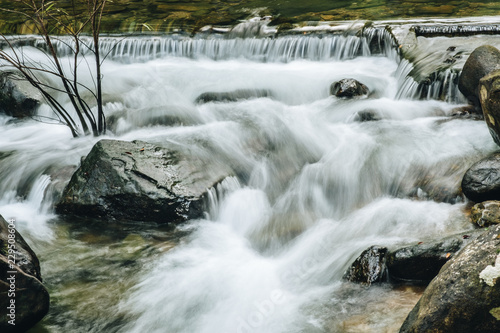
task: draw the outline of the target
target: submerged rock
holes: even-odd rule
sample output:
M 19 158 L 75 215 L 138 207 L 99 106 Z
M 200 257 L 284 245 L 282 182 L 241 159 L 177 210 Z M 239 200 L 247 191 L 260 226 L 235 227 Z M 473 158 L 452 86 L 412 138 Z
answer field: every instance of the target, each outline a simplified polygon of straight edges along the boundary
M 479 96 L 479 81 L 486 75 L 497 69 L 500 69 L 500 51 L 494 47 L 489 45 L 484 45 L 475 49 L 471 54 L 464 65 L 459 79 L 458 86 L 459 89 L 465 97 L 475 105 L 480 105 Z
M 163 223 L 180 222 L 190 218 L 202 217 L 204 200 L 208 190 L 231 174 L 230 168 L 212 158 L 196 156 L 191 150 L 172 144 L 167 148 L 139 141 L 128 142 L 113 140 L 100 140 L 92 149 L 73 176 L 64 191 L 61 199 L 55 207 L 58 213 L 91 217 L 108 218 L 127 221 L 147 221 Z
M 368 87 L 362 83 L 354 79 L 350 78 L 348 79 L 343 79 L 333 83 L 330 87 L 330 94 L 342 98 L 350 98 L 364 96 L 368 95 L 369 91 Z
M 365 111 L 360 111 L 354 114 L 353 117 L 353 121 L 358 122 L 378 121 L 382 119 L 380 115 L 375 111 L 369 110 L 363 110 Z
M 480 101 L 485 120 L 488 126 L 490 134 L 497 145 L 500 145 L 500 70 L 492 72 L 481 79 L 479 85 L 480 96 Z
M 12 117 L 21 118 L 27 117 L 35 115 L 36 111 L 41 103 L 42 99 L 42 94 L 28 82 L 17 76 L 11 72 L 0 72 L 0 112 Z
M 465 247 L 444 265 L 438 275 L 428 286 L 418 303 L 410 313 L 400 329 L 400 333 L 420 332 L 465 333 L 475 332 L 488 333 L 500 332 L 500 253 L 500 225 L 491 228 Z
M 385 256 L 387 252 L 387 247 L 372 246 L 360 254 L 360 255 L 353 263 L 344 275 L 344 279 L 352 282 L 356 282 L 371 285 L 372 283 L 381 282 L 385 279 L 386 275 Z
M 202 94 L 196 98 L 195 102 L 199 104 L 211 102 L 235 102 L 239 100 L 243 100 L 247 99 L 268 97 L 272 97 L 272 93 L 268 90 L 264 89 L 240 89 L 235 91 L 227 92 L 207 92 Z
M 465 173 L 461 185 L 464 195 L 471 200 L 475 202 L 481 202 L 491 200 L 500 200 L 500 153 L 495 153 L 472 165 Z
M 484 201 L 486 202 L 479 203 L 473 206 L 471 210 L 471 221 L 481 227 L 500 223 L 500 201 Z
M 26 331 L 37 323 L 48 313 L 49 307 L 49 295 L 42 283 L 39 261 L 35 254 L 19 233 L 15 229 L 15 225 L 6 221 L 1 215 L 0 218 L 0 332 L 22 332 Z M 15 322 L 15 326 L 11 325 Z

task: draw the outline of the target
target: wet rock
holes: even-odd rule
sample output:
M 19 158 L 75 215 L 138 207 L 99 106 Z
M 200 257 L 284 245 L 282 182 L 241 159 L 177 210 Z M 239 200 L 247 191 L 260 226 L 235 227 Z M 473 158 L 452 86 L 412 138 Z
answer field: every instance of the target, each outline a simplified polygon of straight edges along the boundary
M 491 200 L 500 200 L 500 153 L 495 153 L 491 155 L 471 166 L 465 173 L 461 184 L 462 190 L 465 196 L 472 201 L 477 202 L 481 202 Z
M 500 74 L 500 70 L 492 72 L 481 79 L 479 85 L 480 95 L 479 97 L 485 120 L 488 126 L 490 134 L 497 145 L 500 145 Z
M 15 224 L 10 224 L 4 218 L 0 216 L 0 332 L 24 332 L 33 326 L 43 318 L 47 313 L 49 309 L 49 294 L 41 282 L 40 268 L 38 259 L 35 254 L 23 238 L 17 231 L 11 233 L 11 230 L 15 230 Z M 10 321 L 14 319 L 15 327 Z M 16 307 L 12 312 L 9 308 Z M 14 260 L 12 256 L 16 256 Z M 11 315 L 15 313 L 15 317 Z
M 23 237 L 15 229 L 15 238 L 14 238 L 16 242 L 15 246 L 16 250 L 15 255 L 15 261 L 16 265 L 28 274 L 32 275 L 39 280 L 42 281 L 40 270 L 40 266 L 39 261 L 36 255 L 30 247 L 25 241 Z M 13 229 L 9 227 L 7 222 L 0 214 L 0 255 L 7 256 L 8 252 L 9 238 L 9 230 Z
M 358 258 L 353 263 L 344 275 L 344 279 L 352 282 L 356 282 L 364 284 L 371 285 L 372 283 L 381 282 L 385 279 L 386 275 L 385 257 L 387 252 L 387 247 L 373 246 L 362 252 Z
M 400 329 L 400 333 L 421 332 L 464 333 L 476 332 L 487 333 L 500 332 L 500 257 L 499 253 L 500 247 L 500 225 L 491 228 L 465 247 L 444 265 L 438 275 L 428 286 L 418 303 L 410 313 Z
M 482 231 L 473 231 L 471 232 L 463 233 L 444 238 L 439 240 L 427 242 L 421 242 L 392 251 L 388 251 L 386 263 L 389 273 L 390 279 L 400 282 L 409 282 L 413 284 L 427 284 L 437 275 L 444 264 L 459 250 L 473 239 L 477 238 Z
M 41 103 L 42 99 L 41 93 L 28 82 L 19 77 L 12 72 L 0 72 L 0 112 L 12 117 L 21 118 L 33 116 Z
M 247 99 L 268 97 L 272 97 L 272 93 L 268 90 L 262 89 L 240 89 L 235 91 L 227 92 L 207 92 L 202 94 L 196 98 L 195 102 L 199 104 L 211 102 L 235 102 L 239 100 L 243 100 Z
M 463 95 L 469 99 L 474 105 L 480 105 L 479 96 L 479 81 L 486 75 L 497 69 L 500 69 L 500 51 L 492 46 L 484 45 L 475 49 L 468 58 L 462 70 L 459 80 L 458 86 Z
M 367 86 L 354 79 L 350 78 L 348 79 L 343 79 L 339 81 L 333 83 L 330 87 L 330 94 L 342 98 L 350 98 L 364 96 L 368 95 L 369 91 Z
M 204 210 L 203 205 L 208 189 L 216 185 L 226 177 L 231 175 L 232 171 L 228 166 L 207 154 L 203 156 L 194 152 L 195 148 L 187 148 L 171 143 L 168 148 L 139 141 L 130 142 L 111 140 L 100 140 L 92 149 L 73 176 L 64 191 L 61 199 L 56 206 L 56 211 L 63 214 L 71 214 L 90 217 L 109 218 L 121 221 L 146 221 L 162 223 L 181 222 L 187 219 L 201 217 Z
M 484 115 L 483 117 L 482 111 L 479 107 L 475 107 L 471 105 L 467 105 L 467 106 L 458 107 L 453 109 L 451 112 L 451 117 L 460 119 L 475 120 L 484 120 Z
M 353 119 L 353 121 L 358 122 L 376 121 L 381 120 L 381 118 L 377 113 L 376 111 L 366 110 L 362 111 L 360 111 L 354 114 Z
M 481 227 L 488 226 L 494 224 L 500 224 L 500 201 L 484 201 L 486 202 L 479 203 L 473 206 L 471 210 L 471 221 Z

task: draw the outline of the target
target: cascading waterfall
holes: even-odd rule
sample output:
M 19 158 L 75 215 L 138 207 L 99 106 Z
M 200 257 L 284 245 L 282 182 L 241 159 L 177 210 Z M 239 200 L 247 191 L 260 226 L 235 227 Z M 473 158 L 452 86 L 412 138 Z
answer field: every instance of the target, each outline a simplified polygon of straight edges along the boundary
M 371 245 L 394 246 L 431 239 L 470 229 L 461 196 L 445 202 L 432 200 L 432 189 L 446 187 L 453 188 L 467 167 L 496 148 L 483 122 L 450 118 L 456 73 L 444 73 L 442 84 L 429 88 L 423 101 L 417 84 L 406 80 L 413 67 L 400 58 L 392 37 L 384 30 L 367 28 L 362 36 L 324 35 L 293 35 L 270 38 L 246 38 L 127 37 L 116 46 L 117 38 L 102 38 L 103 53 L 110 53 L 103 67 L 105 99 L 111 139 L 140 140 L 167 146 L 172 142 L 194 153 L 207 154 L 232 168 L 234 174 L 209 191 L 206 217 L 174 228 L 74 219 L 51 214 L 52 196 L 41 196 L 60 176 L 67 180 L 81 159 L 99 138 L 72 139 L 67 128 L 28 120 L 18 121 L 0 116 L 0 170 L 3 176 L 0 180 L 0 214 L 15 218 L 41 258 L 43 279 L 51 291 L 53 308 L 42 324 L 48 332 L 247 332 L 395 332 L 419 297 L 419 290 L 381 285 L 369 289 L 343 282 L 342 274 L 360 252 Z M 349 76 L 366 84 L 373 93 L 367 98 L 347 100 L 329 96 L 330 83 Z M 272 97 L 196 104 L 196 98 L 207 91 L 224 92 L 239 89 L 268 89 Z M 354 116 L 364 112 L 373 113 L 378 120 L 361 122 Z M 60 43 L 57 51 L 64 55 L 65 43 Z M 433 100 L 445 95 L 445 101 Z
M 426 82 L 417 83 L 411 75 L 411 63 L 401 57 L 394 38 L 386 28 L 372 27 L 365 27 L 356 34 L 287 35 L 278 37 L 250 38 L 224 38 L 224 35 L 201 35 L 194 38 L 186 37 L 181 35 L 145 37 L 141 36 L 121 38 L 117 37 L 102 37 L 100 43 L 101 47 L 100 51 L 107 58 L 122 62 L 128 62 L 147 61 L 167 57 L 175 57 L 196 59 L 205 58 L 216 60 L 225 60 L 242 58 L 254 61 L 269 62 L 287 62 L 299 59 L 306 59 L 315 61 L 342 60 L 352 59 L 359 56 L 383 55 L 399 63 L 400 83 L 398 98 L 414 98 L 443 100 L 453 103 L 465 103 L 465 99 L 458 89 L 458 73 L 452 69 L 433 73 Z M 58 54 L 65 55 L 69 54 L 69 47 L 72 43 L 71 39 L 66 37 L 60 37 L 53 42 Z M 431 33 L 443 32 L 444 28 L 422 26 L 414 28 Z M 39 39 L 32 39 L 33 46 L 44 48 L 44 42 Z M 93 44 L 93 39 L 83 37 L 83 42 L 91 48 Z M 90 49 L 84 48 L 82 54 L 88 53 Z
M 316 61 L 334 59 L 351 59 L 357 56 L 365 56 L 370 54 L 368 39 L 355 36 L 331 35 L 323 36 L 285 36 L 278 38 L 241 38 L 227 39 L 220 36 L 210 36 L 206 38 L 191 38 L 179 36 L 155 37 L 128 37 L 124 39 L 113 37 L 100 39 L 101 53 L 107 55 L 110 59 L 128 62 L 145 61 L 172 56 L 192 59 L 205 58 L 216 60 L 225 60 L 239 58 L 243 58 L 256 61 L 271 62 L 286 62 L 298 59 L 307 59 Z M 67 54 L 69 40 L 62 39 L 54 44 L 59 54 Z M 84 39 L 85 43 L 92 45 L 93 41 L 89 39 Z

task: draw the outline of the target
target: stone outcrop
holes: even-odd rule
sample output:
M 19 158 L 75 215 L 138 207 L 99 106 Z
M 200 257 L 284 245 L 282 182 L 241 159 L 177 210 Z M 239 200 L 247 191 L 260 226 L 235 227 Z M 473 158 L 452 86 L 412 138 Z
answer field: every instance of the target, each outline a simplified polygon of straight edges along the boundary
M 56 206 L 56 211 L 63 214 L 72 214 L 81 216 L 116 219 L 115 220 L 156 222 L 161 223 L 180 222 L 190 218 L 197 218 L 202 216 L 204 209 L 203 205 L 208 189 L 219 183 L 232 172 L 229 167 L 210 156 L 203 158 L 187 148 L 172 144 L 167 148 L 139 141 L 130 142 L 111 140 L 100 140 L 92 149 L 73 176 L 64 191 L 61 199 Z
M 453 258 L 444 265 L 439 274 L 429 285 L 417 304 L 408 316 L 400 329 L 400 333 L 434 332 L 447 333 L 467 333 L 474 332 L 489 333 L 500 332 L 500 225 L 491 228 L 465 247 Z
M 369 95 L 369 90 L 367 86 L 360 82 L 351 78 L 343 79 L 333 83 L 330 87 L 330 94 L 340 98 L 351 98 L 365 96 Z
M 0 332 L 24 332 L 33 326 L 43 318 L 48 313 L 50 300 L 48 292 L 42 283 L 39 261 L 35 254 L 23 238 L 17 231 L 13 222 L 7 222 L 4 218 L 0 216 Z
M 476 202 L 481 202 L 491 200 L 500 200 L 500 153 L 495 153 L 472 165 L 464 174 L 461 185 L 463 193 L 469 200 Z
M 471 210 L 471 218 L 472 222 L 476 224 L 480 227 L 484 227 L 487 226 L 500 223 L 500 201 L 495 201 L 487 201 L 474 205 Z
M 470 55 L 463 67 L 459 80 L 458 86 L 463 95 L 471 102 L 475 105 L 479 105 L 479 82 L 483 77 L 500 68 L 500 51 L 494 47 L 489 45 L 484 45 L 475 49 Z
M 480 80 L 479 87 L 479 94 L 480 102 L 483 112 L 484 118 L 488 126 L 489 131 L 494 140 L 497 145 L 500 145 L 500 70 L 496 70 L 485 76 Z
M 240 89 L 235 91 L 225 92 L 207 92 L 202 94 L 196 98 L 195 102 L 199 104 L 211 102 L 235 102 L 239 100 L 243 100 L 247 99 L 268 97 L 272 97 L 271 91 L 264 89 Z

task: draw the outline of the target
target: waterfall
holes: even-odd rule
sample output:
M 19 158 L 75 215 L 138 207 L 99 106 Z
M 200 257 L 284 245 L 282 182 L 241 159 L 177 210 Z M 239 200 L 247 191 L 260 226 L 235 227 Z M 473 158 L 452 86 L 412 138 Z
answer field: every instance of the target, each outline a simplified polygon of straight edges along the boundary
M 449 69 L 442 71 L 432 73 L 424 82 L 416 82 L 411 73 L 414 68 L 413 64 L 404 58 L 399 65 L 395 76 L 398 78 L 399 86 L 397 94 L 397 98 L 404 99 L 425 99 L 442 100 L 451 103 L 461 104 L 462 103 L 468 103 L 464 95 L 458 90 L 458 82 L 460 75 L 460 71 Z
M 157 36 L 102 36 L 100 42 L 100 52 L 108 59 L 124 63 L 143 62 L 168 57 L 172 57 L 221 61 L 232 59 L 245 59 L 258 62 L 288 62 L 300 59 L 315 61 L 348 60 L 361 56 L 381 55 L 398 62 L 399 98 L 436 99 L 456 103 L 464 103 L 465 99 L 458 90 L 458 71 L 449 69 L 433 73 L 424 82 L 416 82 L 411 74 L 412 70 L 407 60 L 403 59 L 395 39 L 388 29 L 381 27 L 366 27 L 356 33 L 342 34 L 320 33 L 304 35 L 291 35 L 260 37 L 244 37 L 228 38 L 229 35 L 206 34 L 202 33 L 194 37 L 179 35 Z M 53 43 L 58 55 L 69 55 L 72 41 L 69 37 L 57 37 Z M 453 27 L 415 26 L 416 32 L 422 34 L 447 33 L 453 31 Z M 38 48 L 45 48 L 44 40 L 31 38 L 26 40 L 18 41 L 19 45 L 32 45 Z M 82 54 L 89 54 L 94 41 L 89 37 L 83 37 L 82 42 L 90 48 L 82 48 Z M 461 27 L 459 31 L 486 31 L 480 27 L 476 29 Z M 259 21 L 251 24 L 262 27 L 267 25 Z
M 114 60 L 128 62 L 145 61 L 167 57 L 177 57 L 197 59 L 204 58 L 215 60 L 224 60 L 242 58 L 262 62 L 287 62 L 299 59 L 305 59 L 316 61 L 334 59 L 338 60 L 370 55 L 368 39 L 355 36 L 332 35 L 318 36 L 286 36 L 278 38 L 235 38 L 229 39 L 218 36 L 210 36 L 205 38 L 197 37 L 193 38 L 173 35 L 164 37 L 129 37 L 125 38 L 113 37 L 102 37 L 100 41 L 101 53 Z M 68 54 L 68 41 L 63 38 L 54 43 L 59 54 Z M 92 46 L 92 39 L 84 39 L 85 43 Z
M 272 333 L 293 332 L 385 332 L 399 326 L 420 296 L 419 289 L 373 285 L 370 289 L 342 281 L 343 273 L 362 251 L 372 245 L 395 247 L 431 240 L 471 229 L 459 191 L 461 176 L 470 165 L 497 149 L 484 122 L 449 117 L 460 98 L 455 86 L 459 73 L 451 70 L 432 74 L 424 84 L 413 79 L 414 64 L 405 59 L 388 28 L 368 27 L 348 34 L 318 33 L 275 35 L 266 37 L 230 38 L 226 35 L 102 37 L 102 54 L 109 54 L 102 67 L 105 111 L 109 125 L 106 139 L 145 141 L 168 149 L 174 143 L 180 158 L 186 152 L 194 159 L 210 158 L 218 163 L 204 165 L 204 172 L 218 172 L 222 164 L 232 171 L 207 193 L 204 217 L 178 225 L 159 225 L 53 215 L 52 201 L 100 137 L 73 138 L 67 128 L 26 119 L 18 120 L 0 115 L 0 191 L 0 215 L 15 218 L 20 231 L 41 258 L 43 278 L 52 294 L 53 308 L 40 329 L 56 332 L 176 332 L 183 333 L 246 332 Z M 365 98 L 344 99 L 329 95 L 330 84 L 344 78 L 353 78 L 367 85 L 373 94 Z M 196 98 L 208 92 L 222 93 L 240 90 L 270 92 L 250 98 L 199 103 Z M 55 43 L 63 65 L 69 63 L 68 40 L 62 37 Z M 24 55 L 38 61 L 47 61 L 39 51 L 27 46 Z M 79 75 L 83 85 L 93 85 L 91 76 Z M 22 45 L 44 47 L 35 37 Z M 65 106 L 71 103 L 58 96 Z

